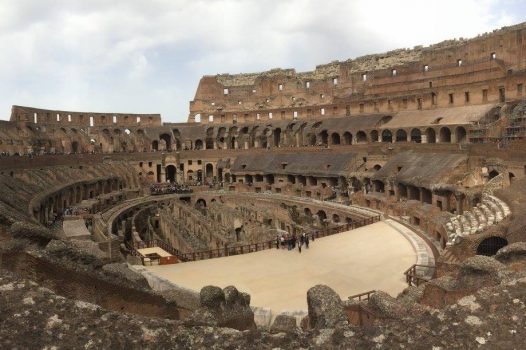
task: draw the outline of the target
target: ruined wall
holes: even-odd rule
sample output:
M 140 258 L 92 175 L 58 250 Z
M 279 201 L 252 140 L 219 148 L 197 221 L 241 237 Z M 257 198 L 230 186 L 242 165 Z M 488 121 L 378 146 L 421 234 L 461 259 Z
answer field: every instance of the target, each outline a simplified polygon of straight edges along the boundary
M 429 109 L 504 101 L 522 96 L 524 91 L 526 60 L 522 53 L 526 47 L 526 24 L 520 24 L 467 40 L 463 39 L 446 41 L 429 47 L 416 47 L 412 50 L 404 49 L 317 66 L 314 71 L 299 73 L 292 69 L 275 69 L 265 72 L 233 75 L 225 74 L 202 77 L 194 98 L 190 103 L 189 122 L 214 123 L 248 122 L 273 120 L 319 118 L 377 113 L 391 113 L 401 110 Z

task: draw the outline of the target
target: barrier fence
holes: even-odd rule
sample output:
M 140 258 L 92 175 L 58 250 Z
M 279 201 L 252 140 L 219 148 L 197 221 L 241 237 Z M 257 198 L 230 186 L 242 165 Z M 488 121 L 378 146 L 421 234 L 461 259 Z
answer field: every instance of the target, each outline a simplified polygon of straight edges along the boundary
M 433 269 L 433 276 L 435 267 L 436 266 L 430 265 L 413 264 L 410 268 L 405 271 L 404 274 L 406 277 L 406 281 L 409 286 L 418 286 L 421 284 L 429 281 L 429 278 L 424 277 L 429 270 L 429 269 Z
M 250 253 L 275 248 L 276 246 L 276 239 L 266 241 L 248 244 L 240 246 L 228 247 L 214 249 L 203 251 L 185 253 L 181 252 L 162 240 L 155 239 L 153 240 L 137 242 L 131 247 L 128 243 L 128 248 L 132 255 L 142 257 L 138 250 L 145 248 L 158 247 L 164 250 L 171 255 L 176 256 L 179 262 L 185 262 L 203 260 Z M 381 219 L 380 215 L 373 216 L 335 227 L 321 229 L 312 231 L 309 235 L 312 238 L 316 239 L 355 229 L 361 227 L 380 221 Z

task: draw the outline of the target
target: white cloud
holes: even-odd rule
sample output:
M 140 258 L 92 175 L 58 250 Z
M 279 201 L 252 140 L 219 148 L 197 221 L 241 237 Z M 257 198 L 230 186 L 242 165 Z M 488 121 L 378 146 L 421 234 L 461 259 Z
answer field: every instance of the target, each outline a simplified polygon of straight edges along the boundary
M 192 99 L 199 79 L 204 74 L 256 71 L 278 67 L 311 70 L 317 64 L 404 47 L 432 43 L 460 36 L 468 37 L 522 20 L 515 17 L 519 12 L 511 9 L 524 5 L 523 1 L 465 0 L 419 1 L 335 0 L 322 2 L 313 0 L 274 1 L 205 0 L 183 1 L 157 0 L 150 1 L 116 0 L 67 1 L 51 0 L 0 0 L 0 78 L 0 116 L 8 117 L 11 104 L 22 104 L 45 108 L 99 111 L 162 112 L 165 121 L 184 121 L 188 112 L 188 101 Z

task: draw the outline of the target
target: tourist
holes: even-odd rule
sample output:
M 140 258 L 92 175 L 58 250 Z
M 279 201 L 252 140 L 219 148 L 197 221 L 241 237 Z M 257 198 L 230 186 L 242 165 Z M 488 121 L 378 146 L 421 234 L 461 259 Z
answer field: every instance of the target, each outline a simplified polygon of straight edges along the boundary
M 276 249 L 279 249 L 280 243 L 280 238 L 278 234 L 276 237 Z
M 298 250 L 301 255 L 301 248 L 302 244 L 300 243 L 298 243 Z
M 308 234 L 305 234 L 305 243 L 307 250 L 309 247 L 309 238 Z

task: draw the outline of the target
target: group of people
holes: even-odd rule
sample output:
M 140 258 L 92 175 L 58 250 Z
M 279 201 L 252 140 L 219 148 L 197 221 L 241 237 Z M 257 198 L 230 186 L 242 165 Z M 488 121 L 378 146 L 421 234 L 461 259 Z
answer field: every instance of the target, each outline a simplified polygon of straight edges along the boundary
M 88 212 L 90 211 L 86 208 L 70 207 L 66 208 L 65 207 L 63 214 L 65 216 L 77 216 L 90 213 Z
M 280 247 L 285 250 L 285 245 L 289 251 L 295 249 L 296 245 L 300 254 L 304 244 L 307 249 L 309 248 L 310 238 L 309 234 L 304 232 L 298 238 L 294 233 L 291 237 L 287 234 L 281 235 L 277 235 L 276 240 L 276 249 L 280 249 Z M 312 236 L 312 240 L 314 240 L 314 236 Z
M 179 184 L 176 182 L 168 182 L 166 183 L 158 183 L 150 185 L 150 192 L 152 195 L 173 194 L 173 193 L 178 194 L 183 194 L 192 193 L 192 189 L 188 186 L 184 184 Z

